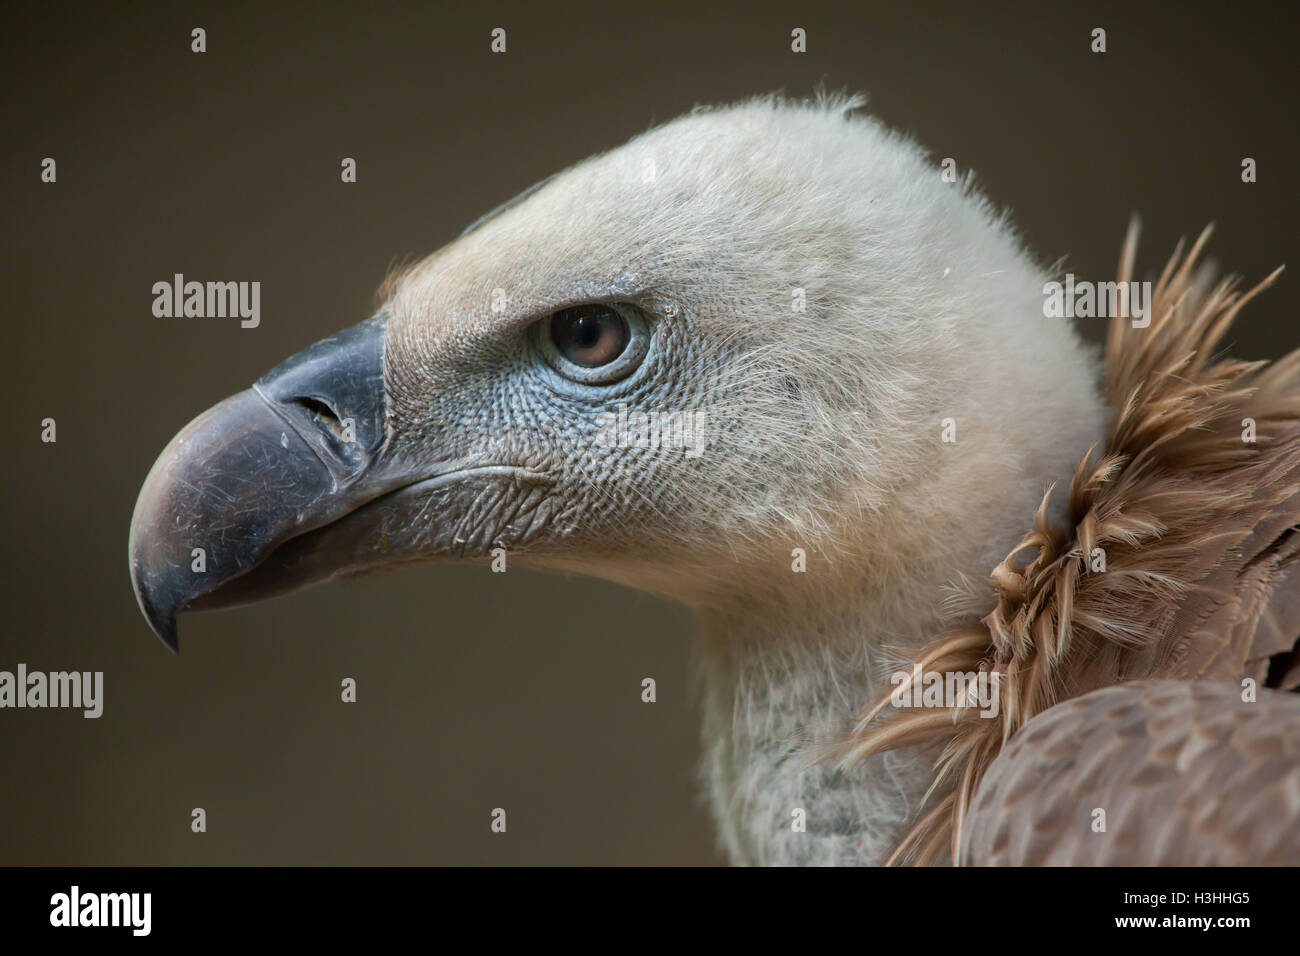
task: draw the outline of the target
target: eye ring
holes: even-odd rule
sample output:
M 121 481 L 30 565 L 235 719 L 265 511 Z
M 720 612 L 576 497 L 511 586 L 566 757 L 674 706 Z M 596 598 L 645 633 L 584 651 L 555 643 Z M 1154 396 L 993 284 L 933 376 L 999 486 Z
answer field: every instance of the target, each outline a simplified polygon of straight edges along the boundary
M 579 383 L 595 385 L 611 384 L 627 377 L 637 368 L 647 351 L 649 339 L 649 325 L 641 311 L 628 303 L 590 303 L 559 310 L 535 325 L 535 340 L 544 358 L 561 375 Z

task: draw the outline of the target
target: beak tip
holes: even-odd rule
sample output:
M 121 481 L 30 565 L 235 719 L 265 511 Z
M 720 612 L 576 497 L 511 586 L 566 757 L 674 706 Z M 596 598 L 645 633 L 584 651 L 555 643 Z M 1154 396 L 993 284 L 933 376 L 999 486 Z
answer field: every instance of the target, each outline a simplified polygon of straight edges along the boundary
M 138 606 L 150 629 L 173 654 L 179 654 L 179 644 L 176 619 L 177 615 L 175 609 L 166 609 L 159 607 L 150 590 L 142 586 L 141 577 L 133 564 L 132 582 Z
M 162 628 L 156 628 L 155 633 L 167 649 L 174 655 L 179 655 L 179 643 L 176 628 L 174 622 L 170 627 Z

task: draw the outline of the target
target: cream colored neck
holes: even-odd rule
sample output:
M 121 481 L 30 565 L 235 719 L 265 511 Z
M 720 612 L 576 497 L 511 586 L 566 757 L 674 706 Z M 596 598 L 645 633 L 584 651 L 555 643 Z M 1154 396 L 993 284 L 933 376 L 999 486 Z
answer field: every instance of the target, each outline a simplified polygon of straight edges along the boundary
M 888 611 L 866 596 L 860 605 L 813 612 L 811 604 L 784 608 L 763 604 L 699 612 L 699 670 L 703 685 L 703 775 L 724 847 L 734 863 L 757 865 L 816 865 L 881 863 L 915 815 L 928 782 L 928 761 L 915 754 L 884 754 L 842 773 L 829 764 L 808 766 L 817 754 L 815 743 L 845 732 L 866 707 L 888 689 L 889 656 L 884 644 L 919 645 L 939 618 L 919 615 L 902 627 L 889 627 Z

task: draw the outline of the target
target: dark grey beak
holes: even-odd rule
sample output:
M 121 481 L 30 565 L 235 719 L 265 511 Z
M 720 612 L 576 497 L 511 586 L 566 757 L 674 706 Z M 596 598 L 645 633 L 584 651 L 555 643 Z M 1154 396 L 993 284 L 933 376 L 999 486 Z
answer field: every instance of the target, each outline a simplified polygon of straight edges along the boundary
M 330 576 L 356 563 L 328 557 L 319 540 L 295 550 L 285 547 L 413 479 L 385 461 L 386 418 L 383 376 L 385 313 L 375 317 L 313 345 L 279 365 L 248 390 L 232 396 L 196 418 L 174 438 L 152 468 L 139 495 L 132 520 L 129 547 L 131 579 L 140 607 L 153 630 L 173 651 L 178 649 L 176 618 L 181 609 L 225 607 L 259 600 Z M 335 551 L 362 547 L 356 533 L 331 542 Z

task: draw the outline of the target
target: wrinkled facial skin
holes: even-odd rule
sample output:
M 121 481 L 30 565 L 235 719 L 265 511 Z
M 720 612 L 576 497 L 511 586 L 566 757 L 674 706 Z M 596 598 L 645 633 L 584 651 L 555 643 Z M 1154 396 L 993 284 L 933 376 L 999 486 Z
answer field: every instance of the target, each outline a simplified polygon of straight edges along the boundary
M 393 453 L 430 471 L 446 461 L 503 467 L 511 470 L 438 489 L 425 498 L 427 510 L 416 517 L 425 552 L 480 557 L 496 547 L 537 556 L 637 554 L 661 550 L 663 533 L 691 513 L 690 496 L 664 493 L 689 484 L 692 471 L 707 483 L 707 447 L 689 429 L 679 447 L 636 447 L 637 435 L 629 428 L 621 441 L 617 424 L 635 412 L 686 412 L 691 422 L 709 422 L 705 409 L 722 376 L 694 375 L 701 340 L 682 309 L 658 297 L 623 293 L 615 302 L 634 305 L 646 317 L 649 335 L 645 356 L 626 378 L 610 384 L 575 383 L 549 364 L 538 341 L 547 332 L 533 315 L 516 322 L 491 323 L 481 332 L 446 337 L 431 349 L 425 334 L 396 315 L 390 324 L 385 377 Z M 455 519 L 427 521 L 436 514 Z

